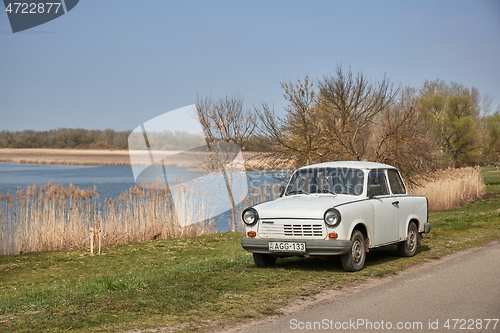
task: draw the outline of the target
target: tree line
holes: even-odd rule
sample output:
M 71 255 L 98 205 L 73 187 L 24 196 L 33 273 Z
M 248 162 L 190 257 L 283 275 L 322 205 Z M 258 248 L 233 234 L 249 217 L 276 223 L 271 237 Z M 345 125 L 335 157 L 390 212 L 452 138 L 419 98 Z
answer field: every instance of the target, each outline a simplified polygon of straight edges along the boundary
M 79 128 L 74 129 L 68 128 L 60 128 L 55 130 L 41 131 L 28 130 L 18 131 L 0 131 L 0 148 L 36 148 L 73 149 L 127 149 L 128 144 L 127 139 L 131 131 L 116 131 L 111 129 L 99 130 L 90 130 Z
M 344 160 L 365 160 L 390 164 L 400 168 L 407 178 L 428 171 L 450 167 L 470 166 L 485 163 L 497 163 L 500 151 L 500 106 L 493 113 L 491 109 L 493 98 L 488 95 L 481 96 L 477 88 L 470 88 L 455 82 L 448 83 L 439 79 L 425 81 L 421 88 L 395 86 L 386 76 L 378 81 L 372 81 L 363 73 L 355 73 L 338 66 L 334 73 L 314 80 L 307 76 L 294 82 L 281 82 L 284 97 L 287 102 L 285 113 L 275 111 L 273 107 L 266 103 L 250 108 L 243 108 L 243 97 L 238 93 L 217 99 L 198 97 L 197 105 L 200 119 L 204 119 L 205 132 L 210 133 L 209 140 L 230 142 L 240 145 L 242 149 L 273 152 L 264 155 L 267 164 L 276 167 L 290 165 L 296 167 L 320 162 Z

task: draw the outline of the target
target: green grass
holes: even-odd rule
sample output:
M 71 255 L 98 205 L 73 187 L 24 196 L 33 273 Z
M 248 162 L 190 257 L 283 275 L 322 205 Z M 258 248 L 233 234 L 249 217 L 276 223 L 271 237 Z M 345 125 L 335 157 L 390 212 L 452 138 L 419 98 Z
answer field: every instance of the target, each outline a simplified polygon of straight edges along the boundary
M 241 233 L 228 233 L 196 238 L 152 241 L 104 248 L 103 255 L 91 257 L 86 250 L 78 250 L 24 254 L 12 256 L 0 256 L 0 332 L 122 332 L 168 327 L 174 331 L 188 332 L 205 330 L 216 325 L 229 325 L 278 313 L 282 307 L 299 302 L 305 298 L 332 289 L 339 289 L 371 277 L 380 277 L 461 250 L 477 246 L 500 237 L 500 173 L 491 168 L 484 168 L 483 173 L 488 191 L 485 197 L 462 208 L 430 214 L 430 222 L 434 225 L 429 237 L 424 239 L 417 255 L 411 258 L 398 258 L 395 245 L 368 253 L 365 270 L 354 273 L 345 273 L 338 258 L 328 260 L 291 258 L 279 260 L 274 268 L 260 269 L 254 266 L 251 255 L 243 250 L 239 244 Z

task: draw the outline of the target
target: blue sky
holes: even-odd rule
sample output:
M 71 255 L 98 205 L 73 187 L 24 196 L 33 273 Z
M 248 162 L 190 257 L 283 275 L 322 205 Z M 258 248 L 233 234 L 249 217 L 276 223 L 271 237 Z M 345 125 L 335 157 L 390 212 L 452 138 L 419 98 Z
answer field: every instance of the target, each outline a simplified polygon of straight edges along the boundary
M 123 0 L 119 1 L 81 0 L 73 10 L 57 19 L 26 31 L 12 34 L 6 12 L 0 12 L 0 130 L 48 130 L 62 127 L 96 129 L 130 130 L 150 119 L 171 110 L 193 104 L 197 95 L 219 97 L 240 90 L 248 107 L 262 103 L 274 104 L 275 110 L 282 111 L 285 104 L 279 82 L 301 79 L 306 75 L 316 78 L 333 73 L 337 65 L 363 73 L 372 80 L 381 79 L 384 75 L 396 85 L 420 87 L 425 80 L 443 79 L 477 87 L 481 93 L 494 96 L 493 111 L 500 103 L 500 1 L 271 1 L 197 1 Z

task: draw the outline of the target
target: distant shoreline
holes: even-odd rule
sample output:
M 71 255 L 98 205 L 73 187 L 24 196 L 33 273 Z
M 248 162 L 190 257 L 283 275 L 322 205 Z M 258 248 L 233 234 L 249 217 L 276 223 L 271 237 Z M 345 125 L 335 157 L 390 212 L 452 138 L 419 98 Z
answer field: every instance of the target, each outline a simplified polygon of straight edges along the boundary
M 0 148 L 0 162 L 24 164 L 52 164 L 75 165 L 131 166 L 129 150 L 107 150 L 85 149 L 57 149 L 35 148 Z M 188 154 L 178 154 L 177 157 L 170 160 L 172 163 L 168 165 L 185 167 L 197 169 L 203 159 L 202 155 L 206 153 L 200 152 Z M 246 166 L 248 167 L 249 159 L 257 153 L 252 152 L 243 152 Z M 181 151 L 167 152 L 167 155 L 180 153 Z M 251 163 L 253 167 L 256 167 L 256 163 Z
M 33 148 L 25 148 L 21 149 L 15 148 L 0 148 L 0 162 L 16 163 L 23 164 L 53 164 L 76 165 L 130 165 L 129 150 L 103 150 L 55 149 Z

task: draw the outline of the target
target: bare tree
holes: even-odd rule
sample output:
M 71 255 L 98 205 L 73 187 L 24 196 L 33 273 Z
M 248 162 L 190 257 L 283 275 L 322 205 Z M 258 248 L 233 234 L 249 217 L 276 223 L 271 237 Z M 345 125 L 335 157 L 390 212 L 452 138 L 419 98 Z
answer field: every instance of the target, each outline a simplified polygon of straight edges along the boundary
M 433 136 L 429 134 L 427 123 L 417 110 L 418 100 L 417 90 L 410 88 L 403 89 L 398 101 L 393 105 L 383 111 L 374 134 L 374 141 L 372 144 L 374 149 L 373 154 L 370 154 L 372 160 L 397 166 L 402 172 L 410 183 L 414 183 L 414 176 L 428 170 L 432 170 L 435 164 L 435 154 L 437 147 Z
M 281 85 L 284 90 L 284 96 L 288 103 L 285 116 L 279 116 L 265 103 L 257 112 L 260 122 L 259 128 L 274 146 L 275 153 L 273 157 L 284 164 L 288 163 L 296 166 L 334 160 L 351 159 L 359 160 L 373 158 L 372 151 L 368 150 L 369 144 L 373 145 L 374 132 L 384 110 L 388 109 L 395 101 L 399 93 L 399 89 L 394 89 L 391 83 L 385 78 L 377 84 L 373 84 L 361 73 L 356 76 L 349 70 L 346 75 L 339 66 L 333 76 L 326 76 L 318 82 L 319 89 L 315 89 L 314 83 L 306 76 L 303 81 L 299 80 L 296 85 L 288 82 Z
M 319 116 L 319 112 L 316 101 L 317 93 L 313 83 L 307 76 L 302 80 L 298 79 L 297 83 L 287 82 L 281 83 L 281 86 L 284 91 L 284 98 L 289 102 L 285 108 L 286 114 L 282 116 L 277 115 L 269 105 L 263 104 L 260 109 L 255 109 L 259 119 L 259 129 L 261 134 L 268 139 L 268 143 L 273 146 L 274 155 L 265 154 L 268 158 L 263 160 L 275 167 L 285 167 L 296 166 L 318 162 L 322 160 L 322 143 L 319 135 L 320 129 L 318 126 Z
M 210 97 L 202 98 L 197 96 L 197 115 L 203 129 L 209 153 L 210 166 L 213 172 L 216 170 L 221 172 L 225 182 L 231 206 L 231 230 L 236 232 L 236 206 L 233 195 L 233 168 L 240 170 L 244 170 L 244 165 L 235 165 L 233 162 L 244 146 L 244 144 L 253 133 L 255 128 L 255 115 L 249 110 L 244 108 L 243 103 L 243 98 L 239 92 L 214 100 Z
M 319 82 L 320 92 L 319 106 L 322 112 L 322 118 L 325 140 L 329 141 L 329 146 L 341 148 L 341 159 L 350 159 L 361 160 L 367 157 L 368 138 L 372 133 L 375 122 L 382 112 L 393 104 L 399 92 L 399 88 L 394 89 L 392 84 L 385 77 L 379 82 L 375 84 L 368 81 L 364 74 L 360 73 L 354 76 L 351 70 L 345 73 L 339 65 L 334 75 L 326 76 Z
M 237 92 L 226 96 L 213 101 L 211 97 L 203 98 L 198 96 L 197 101 L 198 116 L 201 122 L 206 135 L 208 135 L 208 139 L 214 141 L 220 141 L 233 143 L 244 149 L 245 141 L 253 134 L 255 127 L 255 115 L 248 109 L 244 109 L 244 100 L 241 93 Z

